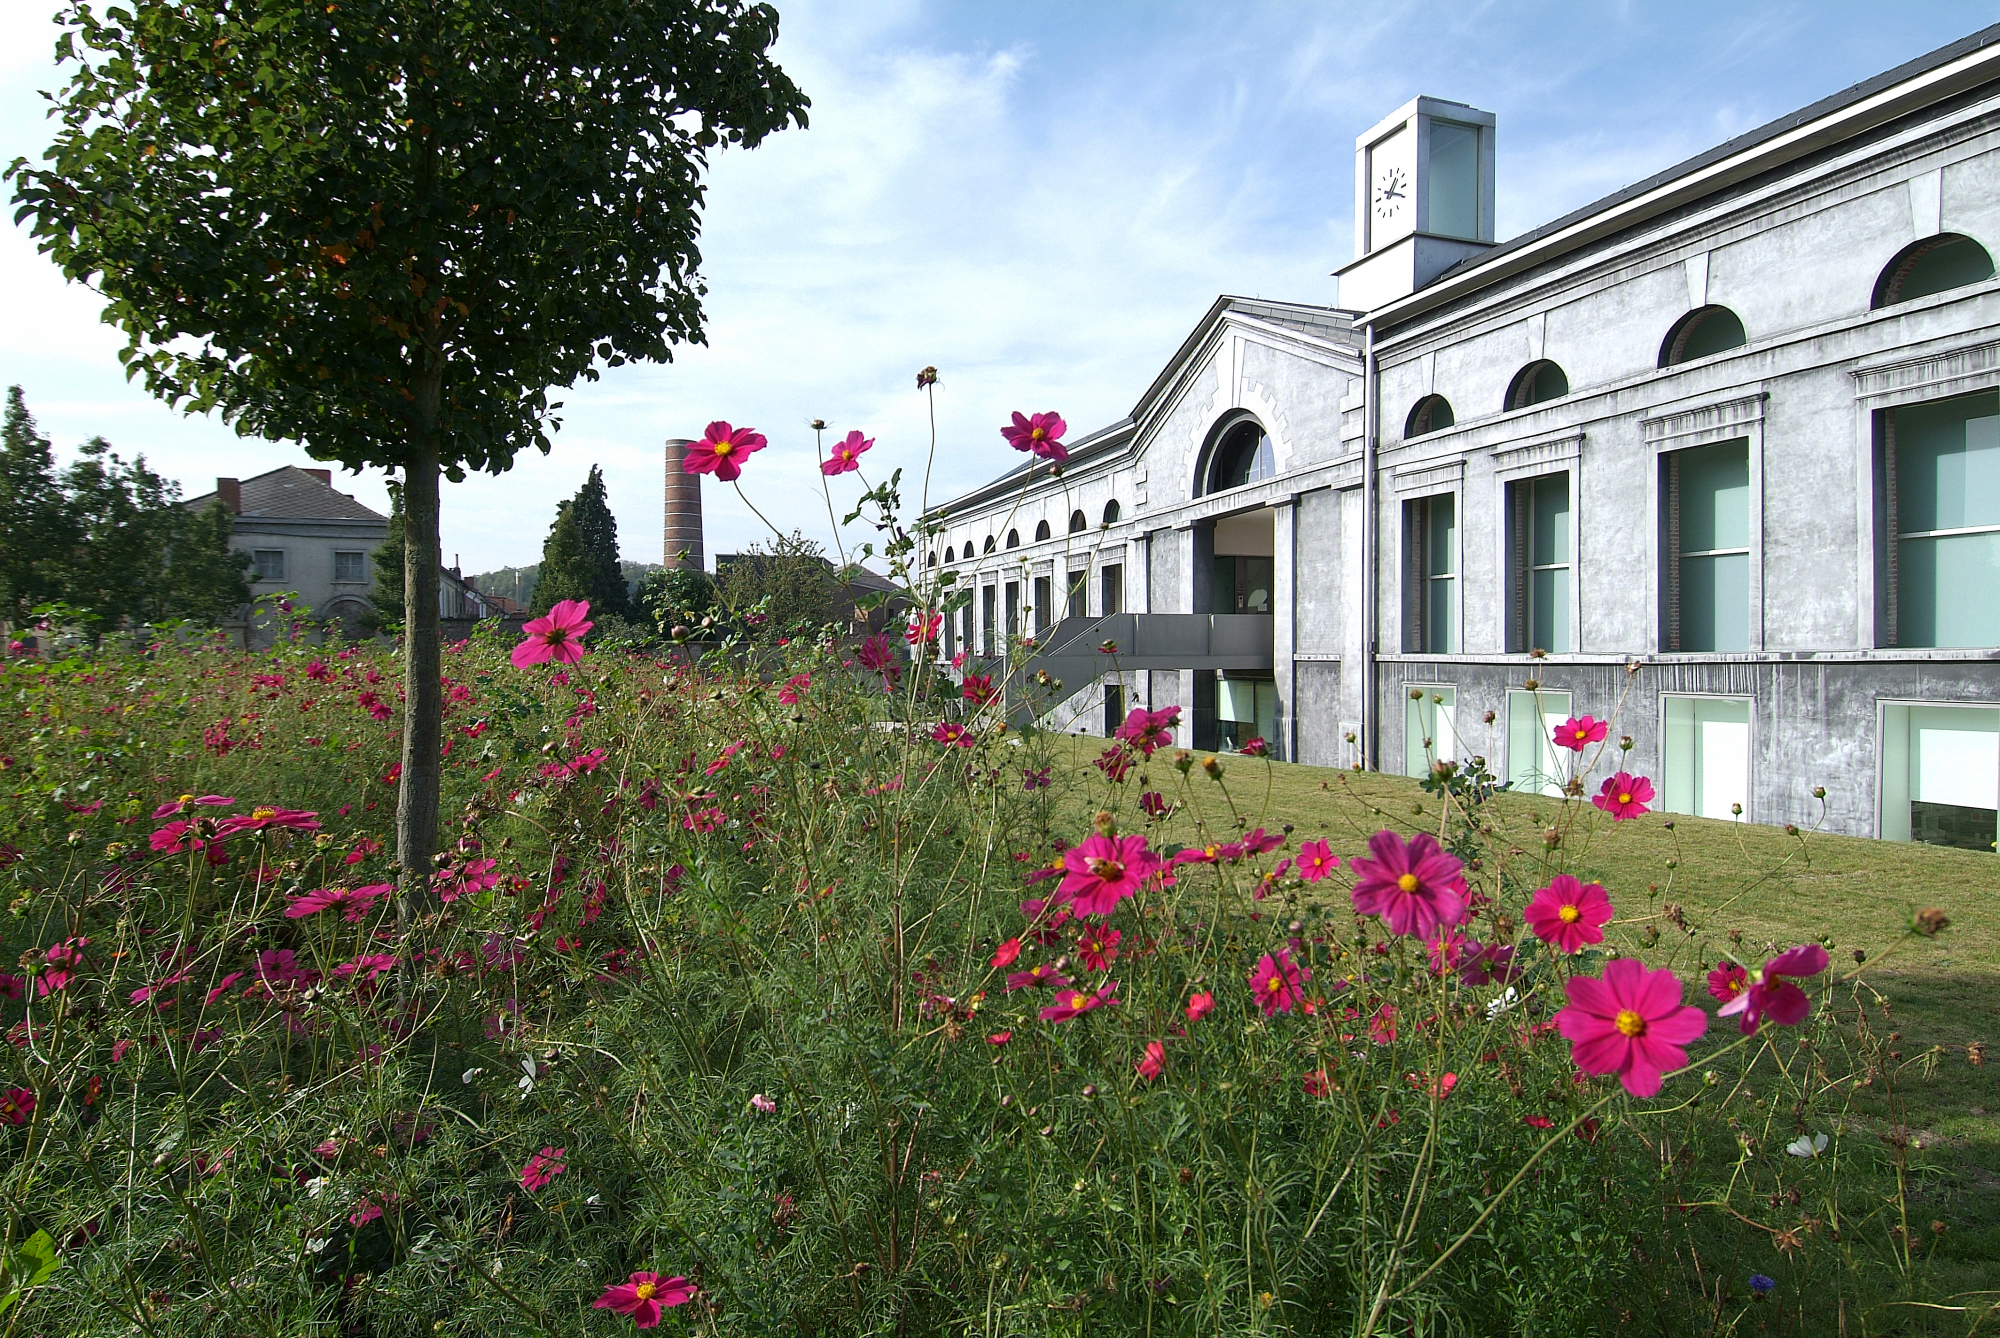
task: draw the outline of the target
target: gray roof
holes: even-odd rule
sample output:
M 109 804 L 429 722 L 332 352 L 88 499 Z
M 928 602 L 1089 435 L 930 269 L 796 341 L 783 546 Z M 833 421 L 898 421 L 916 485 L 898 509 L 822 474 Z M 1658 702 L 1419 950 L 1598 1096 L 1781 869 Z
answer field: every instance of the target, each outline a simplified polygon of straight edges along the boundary
M 388 518 L 359 503 L 353 496 L 340 492 L 299 467 L 289 465 L 241 481 L 241 517 L 256 519 L 282 519 L 360 521 L 387 524 Z M 194 509 L 206 508 L 219 496 L 213 491 L 188 500 L 183 504 Z

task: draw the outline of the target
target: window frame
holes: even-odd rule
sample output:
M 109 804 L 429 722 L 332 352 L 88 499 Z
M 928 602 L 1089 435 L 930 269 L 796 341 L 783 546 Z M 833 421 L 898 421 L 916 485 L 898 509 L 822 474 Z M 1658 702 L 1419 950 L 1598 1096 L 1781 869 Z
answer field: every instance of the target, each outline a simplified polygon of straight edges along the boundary
M 1681 810 L 1668 808 L 1668 787 L 1674 783 L 1670 766 L 1667 712 L 1669 701 L 1724 701 L 1746 704 L 1746 744 L 1744 794 L 1740 801 L 1744 810 L 1740 816 L 1711 820 L 1755 822 L 1757 810 L 1755 798 L 1758 775 L 1758 703 L 1755 694 L 1675 691 L 1659 693 L 1656 704 L 1655 717 L 1659 743 L 1657 801 L 1652 807 L 1660 812 L 1699 817 L 1699 793 L 1694 798 L 1695 808 Z
M 278 584 L 288 581 L 288 550 L 281 548 L 272 549 L 251 549 L 251 555 L 253 560 L 252 581 L 259 584 Z M 266 555 L 276 555 L 279 569 L 277 575 L 266 575 L 264 560 Z
M 2000 533 L 2000 524 L 1973 526 L 1927 531 L 1901 531 L 1895 415 L 1901 409 L 1920 409 L 1983 396 L 1994 396 L 2000 410 L 2000 388 L 1990 387 L 1949 395 L 1884 406 L 1869 414 L 1875 442 L 1871 463 L 1873 477 L 1870 490 L 1878 498 L 1881 512 L 1873 540 L 1880 553 L 1874 564 L 1879 579 L 1878 624 L 1875 642 L 1878 647 L 1919 650 L 1982 648 L 1931 645 L 1906 647 L 1901 635 L 1901 549 L 1904 539 L 1934 540 L 1965 535 Z
M 1405 653 L 1427 655 L 1465 654 L 1464 616 L 1465 516 L 1462 485 L 1401 497 L 1400 522 L 1402 527 L 1403 643 Z M 1429 570 L 1429 508 L 1439 498 L 1450 498 L 1454 513 L 1450 551 L 1451 571 L 1441 574 Z M 1449 648 L 1432 649 L 1429 612 L 1431 587 L 1442 580 L 1451 582 L 1448 594 L 1454 635 Z M 1414 521 L 1421 510 L 1423 520 Z
M 1904 728 L 1908 729 L 1908 712 L 1914 708 L 1938 708 L 1995 711 L 2000 707 L 1990 702 L 1888 697 L 1876 700 L 1875 786 L 1873 798 L 1874 818 L 1873 833 L 1876 839 L 1922 845 L 1912 835 L 1894 836 L 1889 834 L 1886 810 L 1890 753 L 1889 734 L 1890 712 L 1899 710 L 1905 713 Z M 1900 751 L 1906 766 L 1909 746 L 1906 738 Z M 1906 812 L 1901 826 L 1908 828 L 1909 820 Z M 1903 783 L 1907 802 L 1908 779 Z
M 368 554 L 366 550 L 334 550 L 334 568 L 333 583 L 338 584 L 368 584 Z M 352 577 L 342 577 L 341 572 L 343 558 L 353 558 L 358 574 Z
M 1725 397 L 1682 404 L 1642 420 L 1641 430 L 1652 457 L 1646 480 L 1648 506 L 1655 523 L 1645 527 L 1648 560 L 1646 578 L 1653 600 L 1654 616 L 1647 637 L 1653 653 L 1665 656 L 1705 656 L 1731 653 L 1670 650 L 1669 503 L 1666 456 L 1679 451 L 1740 440 L 1748 441 L 1750 558 L 1749 563 L 1748 654 L 1766 650 L 1764 610 L 1764 413 L 1767 397 L 1760 383 Z

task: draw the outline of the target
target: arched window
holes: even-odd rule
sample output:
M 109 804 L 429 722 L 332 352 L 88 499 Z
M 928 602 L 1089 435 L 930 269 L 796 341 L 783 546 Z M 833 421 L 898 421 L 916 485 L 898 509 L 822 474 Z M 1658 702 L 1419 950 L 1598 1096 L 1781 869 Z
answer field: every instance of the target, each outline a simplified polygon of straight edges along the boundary
M 1431 394 L 1420 399 L 1412 409 L 1406 423 L 1405 438 L 1413 438 L 1434 431 L 1452 427 L 1455 421 L 1452 409 L 1448 401 L 1441 395 Z
M 1661 347 L 1658 366 L 1666 368 L 1742 346 L 1748 341 L 1740 319 L 1726 307 L 1711 305 L 1698 308 L 1683 316 L 1669 331 Z
M 1020 538 L 1017 530 L 1010 529 L 1007 536 L 1006 547 L 1009 549 L 1017 548 L 1020 544 Z
M 1560 398 L 1568 394 L 1569 387 L 1565 373 L 1557 364 L 1545 359 L 1530 363 L 1518 373 L 1509 388 L 1504 408 L 1511 411 Z
M 985 539 L 983 551 L 987 554 L 992 554 L 996 548 L 996 538 L 990 535 Z
M 948 565 L 955 561 L 955 550 L 953 546 L 948 546 L 944 554 L 944 562 Z
M 1115 498 L 1106 503 L 1103 513 L 1103 525 L 1108 526 L 1114 524 L 1120 519 L 1121 513 L 1120 503 Z
M 1045 518 L 1036 525 L 1035 538 L 1037 542 L 1048 540 L 1051 536 L 1051 527 Z
M 1917 242 L 1901 251 L 1883 271 L 1876 284 L 1871 307 L 1880 308 L 1993 278 L 1996 270 L 1989 254 L 1978 242 L 1959 234 L 1943 234 Z
M 1225 490 L 1270 477 L 1276 473 L 1273 447 L 1269 436 L 1255 419 L 1243 418 L 1229 425 L 1212 448 L 1201 492 L 1205 494 Z
M 1085 513 L 1080 509 L 1073 511 L 1069 520 L 1068 533 L 1079 533 L 1087 529 L 1087 519 Z

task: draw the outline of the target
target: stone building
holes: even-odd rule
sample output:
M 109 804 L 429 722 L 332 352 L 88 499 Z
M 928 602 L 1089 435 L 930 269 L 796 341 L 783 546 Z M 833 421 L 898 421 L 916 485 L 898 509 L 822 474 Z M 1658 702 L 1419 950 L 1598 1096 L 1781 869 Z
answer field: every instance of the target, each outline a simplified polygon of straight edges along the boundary
M 2000 806 L 2000 294 L 1991 254 L 2000 241 L 2000 26 L 1824 99 L 1521 236 L 1497 243 L 1493 223 L 1495 115 L 1420 97 L 1356 139 L 1356 259 L 1339 271 L 1343 308 L 1226 297 L 1216 302 L 1123 421 L 1076 440 L 1061 475 L 1027 467 L 945 505 L 936 560 L 973 594 L 952 635 L 981 656 L 1020 634 L 1071 695 L 1044 715 L 1050 726 L 1101 731 L 1133 702 L 1183 706 L 1198 746 L 1229 747 L 1262 736 L 1283 759 L 1419 774 L 1436 757 L 1480 757 L 1522 789 L 1549 785 L 1551 720 L 1595 714 L 1635 741 L 1622 764 L 1656 779 L 1666 810 L 1773 823 L 1816 821 L 1849 833 L 1992 848 Z M 1615 748 L 1602 756 L 1589 785 L 1621 762 Z
M 284 591 L 294 591 L 320 619 L 337 620 L 357 635 L 361 616 L 369 609 L 373 578 L 371 553 L 386 539 L 388 519 L 333 487 L 330 469 L 284 466 L 249 479 L 218 478 L 216 491 L 185 501 L 186 506 L 201 511 L 219 499 L 235 513 L 231 546 L 252 556 L 253 568 L 249 575 L 253 599 Z

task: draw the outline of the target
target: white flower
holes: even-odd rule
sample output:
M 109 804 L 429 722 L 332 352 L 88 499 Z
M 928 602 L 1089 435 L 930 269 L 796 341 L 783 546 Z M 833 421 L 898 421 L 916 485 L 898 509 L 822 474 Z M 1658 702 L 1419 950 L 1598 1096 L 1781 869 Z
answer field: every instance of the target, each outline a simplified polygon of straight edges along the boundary
M 518 1080 L 518 1085 L 524 1096 L 532 1093 L 539 1071 L 533 1056 L 522 1059 L 522 1066 L 525 1076 Z
M 1786 1146 L 1786 1150 L 1789 1154 L 1800 1157 L 1813 1158 L 1818 1156 L 1828 1147 L 1829 1139 L 1825 1133 L 1807 1136 L 1803 1135 Z
M 1514 1007 L 1520 1001 L 1515 987 L 1509 986 L 1502 995 L 1496 997 L 1488 1003 L 1487 1010 L 1489 1018 L 1494 1018 Z

